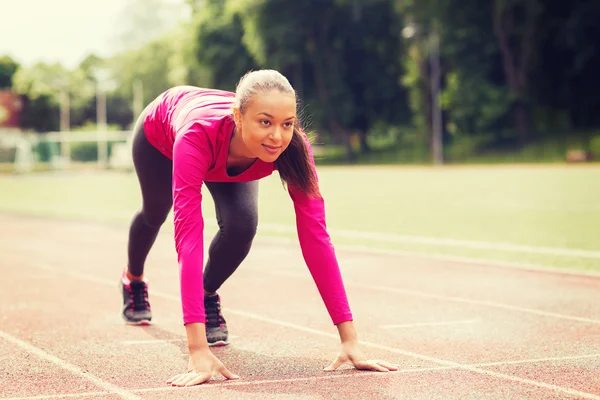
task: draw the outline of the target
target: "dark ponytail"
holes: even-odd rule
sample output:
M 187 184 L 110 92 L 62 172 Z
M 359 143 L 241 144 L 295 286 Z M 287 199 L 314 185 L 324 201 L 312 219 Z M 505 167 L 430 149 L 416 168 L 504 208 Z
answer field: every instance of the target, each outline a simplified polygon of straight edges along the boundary
M 281 179 L 284 184 L 287 183 L 288 187 L 292 186 L 302 191 L 310 198 L 321 198 L 315 169 L 314 168 L 314 161 L 310 147 L 310 137 L 304 133 L 296 121 L 294 128 L 292 139 L 285 151 L 279 156 L 275 163 Z

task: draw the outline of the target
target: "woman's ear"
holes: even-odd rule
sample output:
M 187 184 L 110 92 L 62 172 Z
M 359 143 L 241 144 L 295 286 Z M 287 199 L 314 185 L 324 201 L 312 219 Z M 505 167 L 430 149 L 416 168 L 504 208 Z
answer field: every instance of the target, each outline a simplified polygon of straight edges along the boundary
M 237 127 L 240 128 L 241 126 L 242 121 L 240 109 L 238 107 L 234 107 L 233 110 L 234 117 L 234 121 Z

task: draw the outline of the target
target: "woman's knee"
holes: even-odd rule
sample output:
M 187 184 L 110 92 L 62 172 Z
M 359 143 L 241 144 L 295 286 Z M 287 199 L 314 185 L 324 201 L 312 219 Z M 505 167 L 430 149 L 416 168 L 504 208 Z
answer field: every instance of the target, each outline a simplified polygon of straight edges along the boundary
M 145 224 L 150 227 L 155 228 L 160 228 L 164 223 L 169 215 L 170 209 L 165 207 L 158 209 L 153 209 L 149 207 L 144 207 L 140 212 L 141 217 L 142 217 Z
M 229 238 L 245 242 L 249 242 L 253 240 L 257 232 L 258 220 L 257 213 L 253 210 L 239 210 L 234 213 L 230 213 L 227 217 L 223 219 L 221 226 L 221 233 Z

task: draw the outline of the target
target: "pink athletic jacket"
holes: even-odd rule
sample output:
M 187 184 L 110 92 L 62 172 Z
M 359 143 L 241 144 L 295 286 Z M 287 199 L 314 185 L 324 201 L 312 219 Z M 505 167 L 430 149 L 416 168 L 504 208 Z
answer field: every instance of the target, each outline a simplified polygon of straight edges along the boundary
M 206 322 L 203 299 L 204 223 L 201 206 L 202 197 L 201 188 L 203 181 L 234 182 L 256 180 L 271 175 L 276 168 L 273 163 L 267 163 L 258 159 L 244 172 L 235 176 L 229 176 L 226 169 L 229 142 L 234 128 L 231 112 L 234 102 L 234 93 L 188 86 L 179 86 L 166 91 L 147 106 L 144 127 L 148 141 L 167 157 L 173 160 L 173 202 L 175 242 L 180 270 L 180 285 L 184 324 L 196 322 Z M 334 324 L 350 320 L 352 316 L 333 246 L 326 229 L 324 201 L 309 198 L 300 190 L 288 185 L 288 190 L 293 201 L 296 217 L 297 231 L 303 256 L 331 318 Z

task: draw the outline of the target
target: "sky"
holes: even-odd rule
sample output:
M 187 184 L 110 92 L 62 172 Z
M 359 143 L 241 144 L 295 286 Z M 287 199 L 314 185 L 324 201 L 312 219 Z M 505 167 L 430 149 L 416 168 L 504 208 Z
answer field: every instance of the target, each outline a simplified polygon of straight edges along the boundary
M 115 53 L 119 42 L 119 37 L 123 32 L 127 22 L 126 8 L 128 0 L 0 0 L 0 56 L 8 55 L 21 64 L 27 66 L 39 61 L 50 62 L 59 62 L 68 68 L 74 68 L 88 55 L 92 53 L 105 57 Z M 176 6 L 185 0 L 162 0 Z

